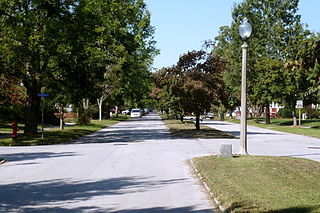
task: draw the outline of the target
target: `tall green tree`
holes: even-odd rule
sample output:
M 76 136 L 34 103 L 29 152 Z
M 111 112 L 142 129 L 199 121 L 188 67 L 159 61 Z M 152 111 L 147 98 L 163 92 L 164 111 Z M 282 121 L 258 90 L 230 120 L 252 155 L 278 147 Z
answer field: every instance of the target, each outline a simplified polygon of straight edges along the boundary
M 40 97 L 37 96 L 51 75 L 51 68 L 50 64 L 53 58 L 57 53 L 59 48 L 64 42 L 64 33 L 68 23 L 72 17 L 72 10 L 77 2 L 72 0 L 64 1 L 52 1 L 46 0 L 40 1 L 32 0 L 28 1 L 16 0 L 9 1 L 5 0 L 0 0 L 0 25 L 1 31 L 0 38 L 1 54 L 0 62 L 3 69 L 0 71 L 7 75 L 14 76 L 22 81 L 27 90 L 25 131 L 24 134 L 35 134 L 37 131 L 37 127 L 39 115 Z
M 168 111 L 170 108 L 171 113 L 176 114 L 180 116 L 180 120 L 183 121 L 183 117 L 185 114 L 185 110 L 183 106 L 183 92 L 181 89 L 183 85 L 183 79 L 180 75 L 175 66 L 172 67 L 162 68 L 155 73 L 153 77 L 154 77 L 155 84 L 152 92 L 153 98 L 157 99 L 158 103 L 158 107 L 163 110 Z
M 226 84 L 232 87 L 240 88 L 240 83 L 238 79 L 240 79 L 241 63 L 240 47 L 242 42 L 239 36 L 238 28 L 243 18 L 246 16 L 253 27 L 253 33 L 249 41 L 248 66 L 248 93 L 249 103 L 267 108 L 272 101 L 280 101 L 284 102 L 289 100 L 293 103 L 297 98 L 292 99 L 305 91 L 302 87 L 298 88 L 292 89 L 292 84 L 305 84 L 304 77 L 298 74 L 298 71 L 290 68 L 285 64 L 291 64 L 298 59 L 301 60 L 301 56 L 298 55 L 299 50 L 303 48 L 305 41 L 310 37 L 310 32 L 304 28 L 299 16 L 297 13 L 299 0 L 271 0 L 267 1 L 261 0 L 247 0 L 234 6 L 232 14 L 233 21 L 230 27 L 222 27 L 219 35 L 216 39 L 217 44 L 214 53 L 219 57 L 227 61 L 228 72 L 226 72 L 225 77 Z M 293 76 L 301 76 L 301 79 L 291 79 L 289 73 Z M 267 116 L 267 124 L 269 121 L 269 116 Z M 234 91 L 240 90 L 235 88 Z M 296 92 L 296 95 L 291 95 Z
M 85 88 L 83 84 L 70 86 L 70 88 L 77 88 L 78 93 L 75 93 L 76 96 L 74 101 L 89 97 L 92 101 L 102 98 L 101 94 L 105 93 L 105 87 L 101 85 L 110 85 L 110 81 L 117 84 L 113 85 L 112 94 L 108 94 L 116 105 L 127 102 L 131 105 L 138 103 L 146 92 L 145 91 L 149 82 L 149 69 L 154 56 L 157 52 L 153 38 L 154 29 L 150 23 L 150 15 L 146 8 L 145 3 L 141 0 L 119 1 L 89 0 L 83 2 L 75 12 L 79 18 L 78 23 L 83 23 L 84 28 L 79 31 L 81 39 L 79 44 L 71 44 L 73 54 L 70 55 L 71 60 L 66 57 L 62 59 L 67 65 L 69 61 L 75 61 L 79 64 L 77 57 L 86 59 L 81 66 L 75 70 L 88 78 L 87 79 Z M 85 31 L 90 36 L 82 35 Z M 66 76 L 65 79 L 70 79 L 70 76 Z M 111 72 L 109 67 L 113 67 Z M 87 97 L 82 96 L 87 93 Z M 81 51 L 77 51 L 79 47 Z
M 165 97 L 160 101 L 169 101 L 168 106 L 175 106 L 174 109 L 183 115 L 185 113 L 194 113 L 196 116 L 196 130 L 200 130 L 200 115 L 206 110 L 210 110 L 212 105 L 220 105 L 224 100 L 225 95 L 224 88 L 224 84 L 222 78 L 222 73 L 224 70 L 224 64 L 211 54 L 209 54 L 202 50 L 198 51 L 192 51 L 182 55 L 177 63 L 174 67 L 160 70 L 159 76 L 161 76 L 160 83 L 158 83 L 160 91 L 160 96 Z
M 95 101 L 97 97 L 97 86 L 102 84 L 108 65 L 115 65 L 121 67 L 118 77 L 124 79 L 122 87 L 128 85 L 126 71 L 130 77 L 133 71 L 141 73 L 146 73 L 155 52 L 154 43 L 152 36 L 154 32 L 150 22 L 150 17 L 143 0 L 116 1 L 110 0 L 32 0 L 28 1 L 16 0 L 12 1 L 0 0 L 0 26 L 2 30 L 0 37 L 0 64 L 5 75 L 12 75 L 22 80 L 27 90 L 25 134 L 35 134 L 37 130 L 37 125 L 39 114 L 40 98 L 36 94 L 50 90 L 50 85 L 64 84 L 60 94 L 67 93 L 69 101 L 83 111 L 83 100 Z

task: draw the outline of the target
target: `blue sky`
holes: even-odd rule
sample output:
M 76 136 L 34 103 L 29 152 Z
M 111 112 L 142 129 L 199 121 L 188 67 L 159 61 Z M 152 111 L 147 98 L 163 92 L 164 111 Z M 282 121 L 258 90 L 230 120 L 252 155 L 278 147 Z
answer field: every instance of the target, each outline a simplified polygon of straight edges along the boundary
M 160 54 L 155 59 L 153 67 L 158 68 L 166 67 L 174 65 L 177 62 L 180 55 L 190 50 L 197 50 L 201 49 L 202 45 L 205 40 L 214 39 L 218 34 L 220 26 L 226 25 L 230 26 L 232 20 L 231 15 L 233 4 L 236 3 L 242 2 L 242 0 L 145 0 L 146 3 L 151 14 L 151 19 L 152 25 L 156 27 L 155 38 L 157 42 L 157 46 L 160 50 Z M 319 16 L 320 0 L 300 0 L 298 14 L 300 14 L 302 18 L 302 22 L 309 24 L 309 29 L 315 32 L 320 32 L 320 18 Z

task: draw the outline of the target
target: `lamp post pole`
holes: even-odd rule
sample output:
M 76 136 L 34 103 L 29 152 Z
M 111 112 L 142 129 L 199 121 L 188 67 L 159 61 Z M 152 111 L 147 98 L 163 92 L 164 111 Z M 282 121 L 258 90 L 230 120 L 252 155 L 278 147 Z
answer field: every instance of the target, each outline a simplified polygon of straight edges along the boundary
M 248 45 L 245 41 L 241 47 L 242 49 L 242 69 L 241 88 L 241 121 L 240 140 L 240 154 L 244 155 L 248 155 L 247 148 L 247 79 L 246 75 L 247 61 L 247 51 Z
M 250 37 L 252 32 L 252 28 L 247 18 L 244 18 L 243 22 L 240 24 L 239 29 L 239 33 L 244 42 L 241 47 L 242 49 L 242 68 L 241 89 L 241 119 L 240 140 L 240 154 L 244 155 L 248 155 L 247 146 L 247 77 L 246 73 L 247 67 L 247 53 L 248 45 L 246 41 Z

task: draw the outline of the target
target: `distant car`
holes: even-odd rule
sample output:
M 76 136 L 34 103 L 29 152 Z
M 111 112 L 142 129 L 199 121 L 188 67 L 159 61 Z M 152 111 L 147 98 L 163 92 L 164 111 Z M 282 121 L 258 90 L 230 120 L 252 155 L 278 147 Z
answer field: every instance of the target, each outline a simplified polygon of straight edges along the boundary
M 131 116 L 132 118 L 137 117 L 141 117 L 142 115 L 141 110 L 139 109 L 132 109 L 131 112 Z
M 149 108 L 145 108 L 144 110 L 146 115 L 147 114 L 150 112 Z
M 121 112 L 123 113 L 121 114 L 128 115 L 130 114 L 130 110 L 128 109 Z
M 214 113 L 212 112 L 208 112 L 205 114 L 205 118 L 208 118 L 213 119 L 214 117 Z

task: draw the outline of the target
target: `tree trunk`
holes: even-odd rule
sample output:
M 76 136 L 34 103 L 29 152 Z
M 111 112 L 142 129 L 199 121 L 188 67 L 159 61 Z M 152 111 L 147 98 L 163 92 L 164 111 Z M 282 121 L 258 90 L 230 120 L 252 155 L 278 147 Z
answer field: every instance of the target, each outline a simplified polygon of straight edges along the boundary
M 266 115 L 265 120 L 266 118 L 266 124 L 270 124 L 270 105 L 268 102 L 266 105 Z
M 200 115 L 198 112 L 196 115 L 196 130 L 200 130 Z
M 107 111 L 106 115 L 106 119 L 110 119 L 111 118 L 110 113 L 110 111 Z
M 60 129 L 63 130 L 64 128 L 64 107 L 63 106 L 59 106 L 59 111 L 60 125 Z
M 83 99 L 83 108 L 86 112 L 89 108 L 89 99 Z
M 108 110 L 107 111 L 105 114 L 106 118 L 106 119 L 110 119 L 111 118 L 110 115 L 110 107 L 112 107 L 108 105 L 106 106 Z M 107 104 L 108 104 L 108 103 L 107 102 Z
M 259 114 L 258 110 L 255 110 L 255 114 L 254 112 L 255 116 L 255 123 L 259 123 Z
M 115 106 L 116 119 L 117 117 L 118 119 L 118 106 Z
M 83 99 L 82 102 L 82 107 L 81 105 L 78 109 L 78 125 L 84 125 L 88 123 L 89 123 L 90 119 L 88 110 L 89 108 L 89 99 Z
M 97 101 L 99 109 L 99 121 L 102 122 L 102 106 L 103 100 L 101 96 L 98 100 L 97 98 Z
M 25 124 L 24 135 L 33 135 L 37 134 L 37 129 L 38 123 L 40 116 L 40 106 L 41 98 L 37 96 L 37 93 L 40 93 L 40 89 L 38 90 L 35 88 L 27 88 L 27 102 L 26 107 Z
M 293 116 L 293 126 L 296 127 L 297 126 L 297 122 L 296 107 L 296 101 L 292 101 Z
M 180 118 L 180 120 L 183 124 L 184 118 L 183 120 L 183 115 L 181 114 L 179 116 Z

